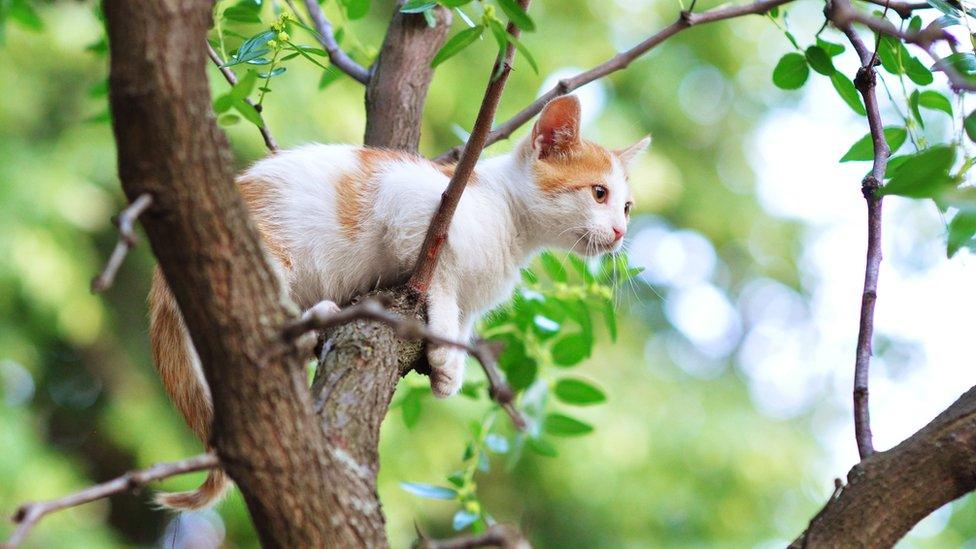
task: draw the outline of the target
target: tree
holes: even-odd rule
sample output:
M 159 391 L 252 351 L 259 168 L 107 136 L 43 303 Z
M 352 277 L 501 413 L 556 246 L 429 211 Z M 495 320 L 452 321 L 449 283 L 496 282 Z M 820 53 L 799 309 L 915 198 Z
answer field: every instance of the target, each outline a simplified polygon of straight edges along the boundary
M 206 2 L 151 2 L 140 4 L 105 2 L 112 68 L 110 94 L 122 185 L 133 206 L 125 220 L 139 217 L 187 321 L 213 387 L 216 416 L 215 445 L 220 463 L 240 486 L 263 543 L 269 545 L 384 546 L 384 524 L 375 488 L 379 429 L 399 377 L 417 365 L 419 345 L 399 336 L 428 337 L 406 318 L 422 318 L 423 295 L 452 214 L 480 151 L 530 120 L 548 100 L 616 71 L 686 28 L 752 14 L 768 14 L 776 19 L 790 0 L 771 0 L 698 12 L 682 11 L 677 21 L 612 59 L 559 83 L 510 120 L 490 127 L 516 53 L 529 65 L 535 63 L 518 38 L 535 25 L 527 13 L 528 2 L 499 1 L 498 7 L 510 21 L 506 29 L 490 8 L 479 24 L 448 38 L 449 10 L 459 2 L 404 2 L 395 10 L 377 60 L 367 69 L 345 53 L 317 2 L 306 0 L 303 10 L 291 3 L 271 28 L 244 40 L 229 56 L 220 29 L 208 53 L 234 87 L 212 105 L 204 67 L 213 6 Z M 330 333 L 331 349 L 323 355 L 311 393 L 306 390 L 302 365 L 309 352 L 281 335 L 295 315 L 274 296 L 279 295 L 242 202 L 234 189 L 226 140 L 211 111 L 242 117 L 257 126 L 270 150 L 277 146 L 259 110 L 271 81 L 289 59 L 330 60 L 324 79 L 341 71 L 366 86 L 366 145 L 417 150 L 422 109 L 435 66 L 482 35 L 490 34 L 500 47 L 467 145 L 442 157 L 459 161 L 409 286 L 384 292 L 380 300 L 396 317 L 359 308 Z M 889 160 L 889 153 L 912 131 L 883 126 L 876 96 L 876 65 L 924 86 L 933 76 L 903 45 L 913 44 L 935 59 L 958 91 L 971 89 L 972 53 L 937 58 L 932 45 L 951 38 L 938 23 L 923 29 L 913 12 L 928 6 L 878 2 L 910 22 L 906 31 L 836 0 L 826 9 L 826 21 L 844 32 L 862 62 L 853 82 L 834 68 L 831 58 L 844 48 L 821 40 L 803 50 L 784 56 L 773 72 L 773 82 L 786 89 L 801 87 L 812 69 L 829 77 L 845 103 L 868 119 L 869 135 L 851 148 L 848 160 L 874 160 L 871 172 L 861 184 L 868 207 L 869 243 L 853 395 L 861 461 L 796 543 L 817 545 L 893 543 L 929 512 L 976 488 L 972 465 L 974 424 L 972 391 L 902 445 L 883 453 L 874 453 L 867 410 L 867 382 L 880 256 L 880 221 L 883 196 L 892 194 L 936 200 L 942 208 L 958 210 L 949 227 L 949 254 L 973 243 L 972 195 L 960 184 L 971 161 L 956 169 L 954 146 L 936 146 Z M 928 89 L 908 98 L 914 122 L 924 124 L 919 107 L 953 110 L 949 100 Z M 291 40 L 298 29 L 313 31 L 325 50 L 316 51 Z M 46 509 L 27 506 L 21 513 L 18 540 Z M 500 377 L 493 377 L 492 395 L 508 409 L 513 396 Z M 879 33 L 874 52 L 863 43 L 854 22 Z M 257 16 L 249 1 L 233 5 L 232 16 L 247 20 Z M 214 465 L 209 459 L 162 469 L 172 473 Z M 231 68 L 251 62 L 264 69 L 238 78 Z M 490 373 L 493 359 L 486 347 L 472 348 Z M 119 490 L 157 477 L 148 473 L 114 485 Z M 589 427 L 570 418 L 551 420 L 569 430 Z M 345 1 L 350 16 L 369 2 Z M 122 251 L 132 244 L 123 222 Z M 562 267 L 555 261 L 548 275 L 558 278 Z M 894 497 L 905 503 L 895 509 L 884 505 Z M 507 529 L 498 534 L 508 540 L 518 535 Z M 261 79 L 257 101 L 250 98 Z M 960 16 L 950 5 L 947 17 Z

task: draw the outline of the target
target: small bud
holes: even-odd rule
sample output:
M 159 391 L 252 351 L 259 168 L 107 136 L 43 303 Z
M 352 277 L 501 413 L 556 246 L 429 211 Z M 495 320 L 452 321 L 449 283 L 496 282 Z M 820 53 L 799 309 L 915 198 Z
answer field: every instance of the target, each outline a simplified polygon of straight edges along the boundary
M 281 31 L 283 32 L 279 32 L 277 36 L 278 40 L 282 42 L 286 42 L 290 40 L 290 36 L 287 32 Z
M 276 49 L 278 45 L 277 41 L 272 39 L 267 42 L 267 46 L 273 49 Z

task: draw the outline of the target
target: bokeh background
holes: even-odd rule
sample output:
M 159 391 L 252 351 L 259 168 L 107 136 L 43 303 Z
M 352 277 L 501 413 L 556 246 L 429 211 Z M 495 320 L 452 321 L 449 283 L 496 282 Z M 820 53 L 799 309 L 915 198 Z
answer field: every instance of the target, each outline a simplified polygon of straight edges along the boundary
M 632 264 L 646 268 L 635 283 L 618 288 L 622 333 L 617 343 L 602 342 L 580 371 L 607 391 L 609 402 L 575 414 L 598 427 L 592 436 L 559 441 L 555 459 L 527 454 L 514 468 L 496 467 L 480 481 L 485 504 L 499 520 L 516 521 L 539 547 L 782 546 L 797 535 L 857 458 L 850 417 L 850 392 L 865 238 L 864 206 L 858 185 L 867 165 L 836 162 L 866 129 L 822 79 L 797 93 L 778 91 L 769 80 L 772 66 L 790 47 L 781 31 L 761 16 L 689 29 L 611 78 L 582 89 L 587 136 L 611 146 L 624 146 L 651 132 L 653 148 L 638 164 L 632 181 L 638 204 L 628 243 Z M 55 497 L 136 467 L 196 454 L 201 449 L 164 397 L 149 356 L 145 301 L 153 260 L 146 244 L 134 250 L 110 291 L 94 297 L 87 288 L 117 240 L 110 218 L 122 206 L 104 89 L 108 60 L 99 54 L 101 29 L 93 1 L 37 3 L 41 26 L 7 23 L 0 46 L 3 93 L 0 102 L 0 514 L 8 515 L 23 501 Z M 877 446 L 887 449 L 920 427 L 976 381 L 972 350 L 975 265 L 966 250 L 947 261 L 944 251 L 945 223 L 932 203 L 886 199 L 885 237 L 871 394 Z M 522 64 L 513 74 L 501 104 L 500 118 L 513 114 L 561 75 L 592 66 L 675 19 L 678 1 L 536 0 L 530 9 L 540 29 L 523 37 L 541 66 L 539 76 Z M 443 402 L 427 398 L 418 425 L 409 430 L 394 409 L 383 426 L 380 489 L 393 547 L 409 546 L 416 524 L 432 535 L 448 535 L 456 504 L 420 499 L 400 489 L 400 481 L 439 482 L 460 463 L 468 425 L 484 411 L 459 398 Z M 148 493 L 118 496 L 45 518 L 27 541 L 30 547 L 199 546 L 251 547 L 258 544 L 238 493 L 212 511 L 174 517 L 151 507 Z M 265 101 L 265 116 L 280 144 L 287 147 L 311 141 L 360 143 L 364 123 L 361 86 L 345 78 L 319 91 L 319 68 L 294 63 Z M 422 152 L 433 155 L 454 145 L 474 118 L 494 48 L 486 39 L 438 68 L 426 107 Z M 976 546 L 976 509 L 968 496 L 925 519 L 902 543 L 908 547 Z M 365 49 L 379 45 L 393 2 L 376 0 L 368 17 L 348 27 Z M 257 131 L 243 122 L 227 129 L 240 167 L 265 154 Z M 789 10 L 792 32 L 809 40 L 822 23 L 822 3 L 800 0 Z M 189 489 L 201 479 L 193 475 L 162 483 L 166 489 Z M 851 75 L 857 63 L 849 52 L 834 62 Z M 954 130 L 948 118 L 925 131 L 938 136 Z M 214 94 L 226 92 L 226 83 L 212 72 Z M 422 386 L 425 380 L 412 374 L 403 385 Z M 0 539 L 12 529 L 3 521 Z

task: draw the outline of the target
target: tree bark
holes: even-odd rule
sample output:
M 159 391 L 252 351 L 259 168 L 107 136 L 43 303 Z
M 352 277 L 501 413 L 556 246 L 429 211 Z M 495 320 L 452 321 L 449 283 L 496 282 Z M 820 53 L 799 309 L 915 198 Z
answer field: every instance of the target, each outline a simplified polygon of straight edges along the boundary
M 214 122 L 205 68 L 204 39 L 210 23 L 212 4 L 206 1 L 148 0 L 141 2 L 105 0 L 111 50 L 110 95 L 122 185 L 130 200 L 146 192 L 155 201 L 142 218 L 149 240 L 182 311 L 212 391 L 215 411 L 214 445 L 223 466 L 241 488 L 262 544 L 271 547 L 339 547 L 384 545 L 386 539 L 375 537 L 376 525 L 346 519 L 364 506 L 375 505 L 375 497 L 365 502 L 356 499 L 371 479 L 349 477 L 341 452 L 328 448 L 305 382 L 305 352 L 281 338 L 283 322 L 294 316 L 265 256 L 245 206 L 235 188 L 226 138 Z
M 942 506 L 976 489 L 976 387 L 974 387 L 922 429 L 892 449 L 874 454 L 852 468 L 848 475 L 848 484 L 831 498 L 820 513 L 814 517 L 806 531 L 790 547 L 891 547 L 924 518 Z
M 433 73 L 430 63 L 436 53 L 444 43 L 451 25 L 452 18 L 450 10 L 440 7 L 434 9 L 437 25 L 429 28 L 424 17 L 418 14 L 404 14 L 399 11 L 404 0 L 399 0 L 366 89 L 365 103 L 367 119 L 364 140 L 364 144 L 370 146 L 405 150 L 414 152 L 418 151 L 423 110 Z

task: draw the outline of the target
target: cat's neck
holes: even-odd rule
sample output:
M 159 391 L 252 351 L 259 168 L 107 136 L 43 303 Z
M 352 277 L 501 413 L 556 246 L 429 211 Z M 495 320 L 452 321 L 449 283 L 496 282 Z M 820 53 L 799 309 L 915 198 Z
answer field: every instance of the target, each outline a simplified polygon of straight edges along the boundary
M 476 168 L 477 185 L 496 195 L 502 205 L 503 204 L 510 222 L 511 244 L 515 259 L 520 263 L 526 263 L 545 243 L 538 238 L 542 233 L 533 213 L 529 198 L 534 195 L 535 185 L 531 178 L 531 173 L 515 152 L 481 159 Z

